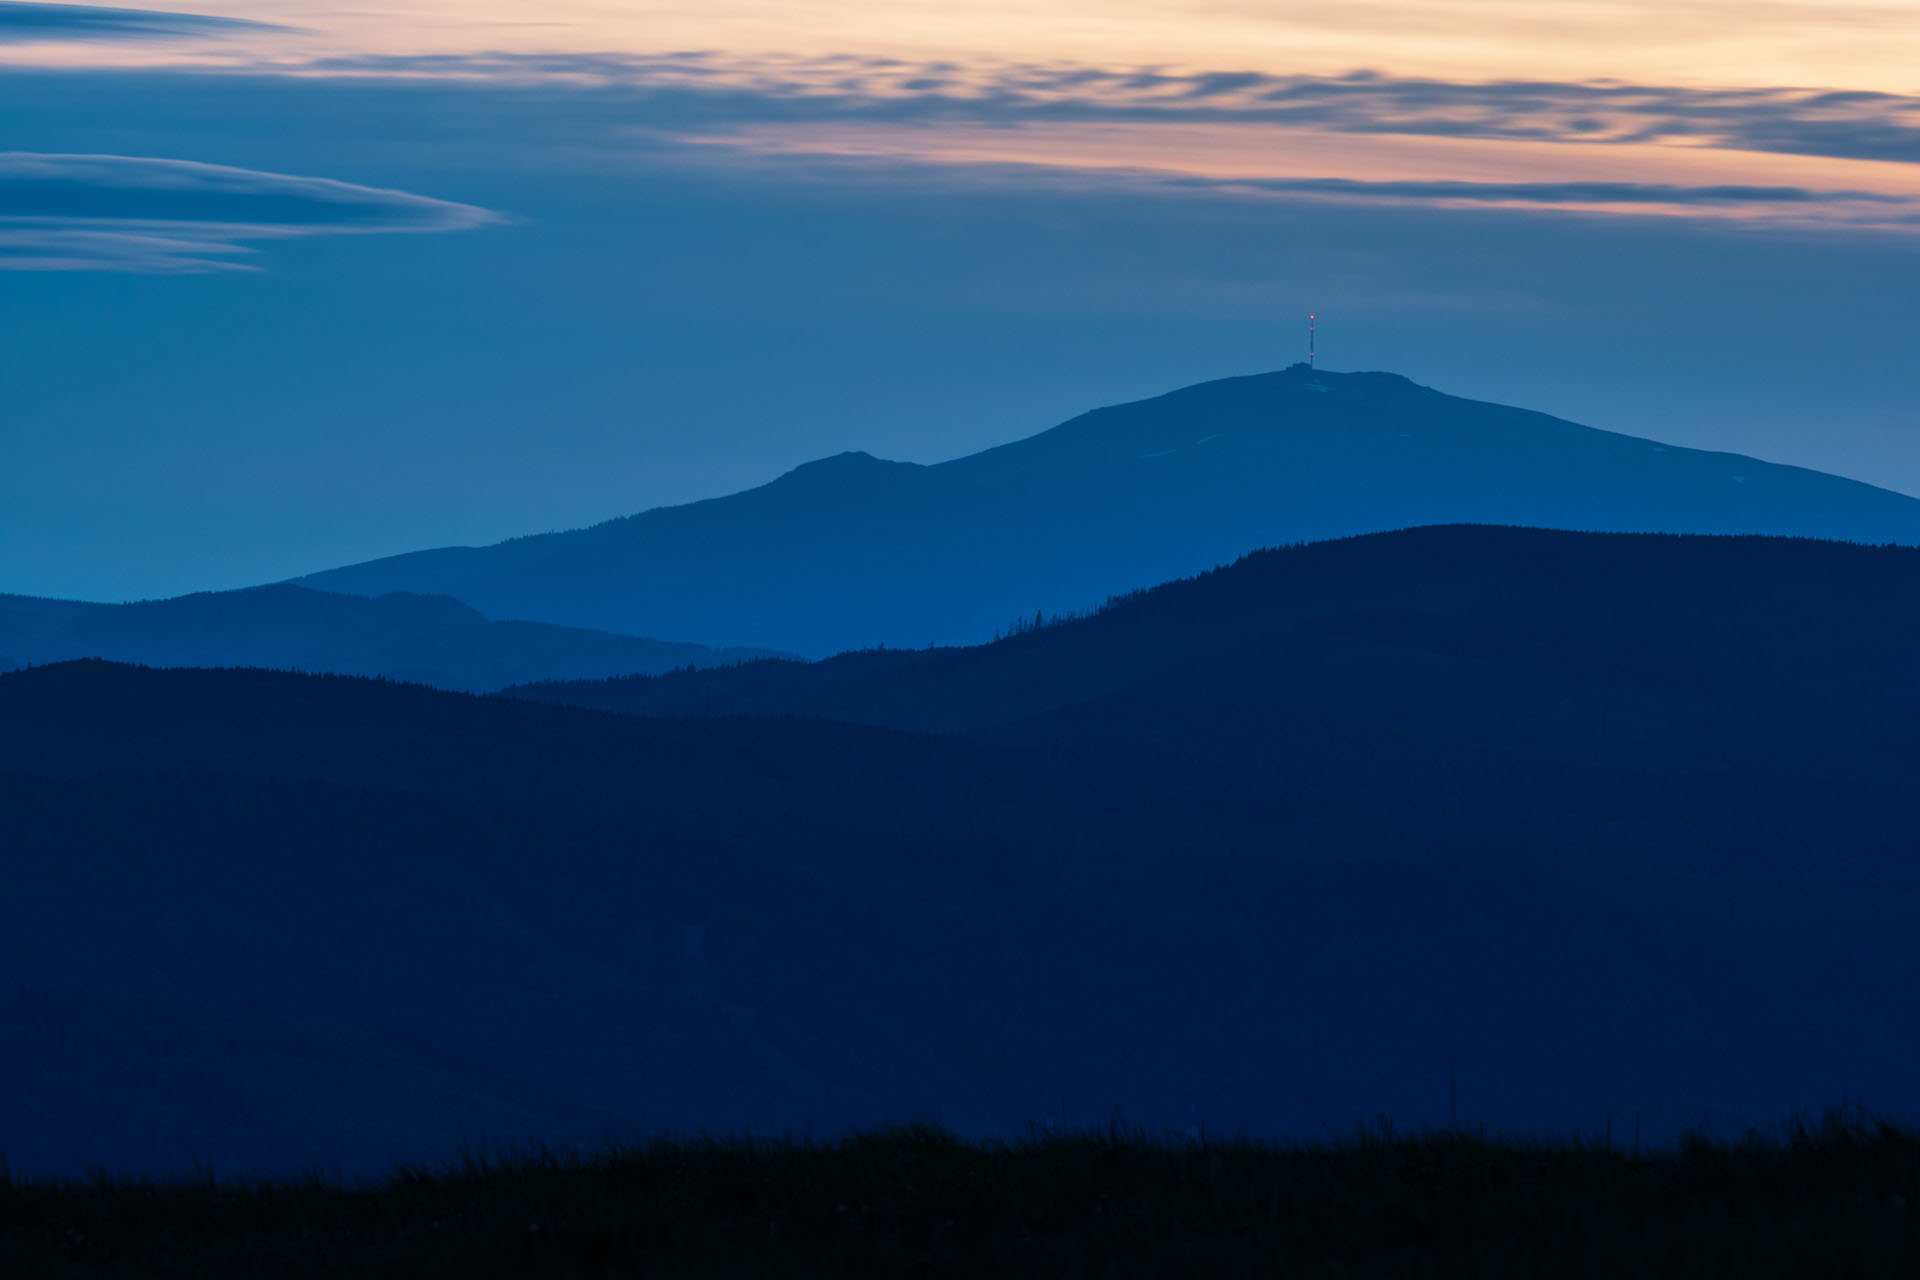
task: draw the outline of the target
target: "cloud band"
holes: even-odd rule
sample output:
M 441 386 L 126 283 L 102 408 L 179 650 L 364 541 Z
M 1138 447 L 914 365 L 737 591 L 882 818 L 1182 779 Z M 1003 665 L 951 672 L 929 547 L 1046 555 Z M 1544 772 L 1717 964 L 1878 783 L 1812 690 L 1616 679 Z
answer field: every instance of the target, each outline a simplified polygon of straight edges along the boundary
M 251 31 L 286 30 L 271 24 L 203 15 L 85 5 L 47 4 L 0 0 L 0 43 L 85 40 L 141 40 L 229 34 Z
M 294 236 L 387 232 L 435 232 L 464 230 L 499 220 L 495 214 L 476 207 L 403 192 L 328 180 L 168 159 L 0 152 L 0 269 L 186 272 L 238 268 L 232 257 L 249 252 L 249 242 Z

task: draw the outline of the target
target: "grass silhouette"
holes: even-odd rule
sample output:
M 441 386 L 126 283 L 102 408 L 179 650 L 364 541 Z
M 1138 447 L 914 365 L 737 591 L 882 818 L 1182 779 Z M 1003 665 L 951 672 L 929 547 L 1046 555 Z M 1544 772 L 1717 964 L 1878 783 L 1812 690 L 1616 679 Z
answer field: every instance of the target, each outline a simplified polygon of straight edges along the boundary
M 741 1140 L 659 1141 L 583 1154 L 527 1153 L 400 1170 L 380 1183 L 197 1180 L 46 1182 L 0 1177 L 0 1273 L 11 1277 L 336 1276 L 578 1277 L 616 1275 L 977 1276 L 1910 1276 L 1920 1273 L 1920 1134 L 1863 1117 L 1837 1117 L 1734 1143 L 1689 1139 L 1670 1149 L 1635 1152 L 1602 1141 L 1520 1142 L 1449 1132 L 1364 1131 L 1339 1144 L 1286 1147 L 1252 1142 L 1159 1140 L 1119 1129 L 1000 1143 L 967 1143 L 933 1128 L 894 1129 L 828 1142 Z

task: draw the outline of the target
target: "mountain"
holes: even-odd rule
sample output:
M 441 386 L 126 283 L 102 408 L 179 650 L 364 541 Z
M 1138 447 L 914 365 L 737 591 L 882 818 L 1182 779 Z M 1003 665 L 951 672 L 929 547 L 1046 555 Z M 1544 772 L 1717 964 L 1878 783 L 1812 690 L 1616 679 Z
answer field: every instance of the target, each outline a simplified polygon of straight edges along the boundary
M 1253 548 L 1428 524 L 1487 523 L 1597 530 L 1768 534 L 1920 544 L 1920 500 L 1828 475 L 1598 431 L 1532 412 L 1451 397 L 1388 373 L 1334 374 L 1297 366 L 1283 372 L 1209 382 L 1146 401 L 1096 410 L 1029 439 L 930 467 L 885 461 L 855 452 L 807 464 L 758 489 L 566 532 L 518 539 L 489 547 L 425 551 L 314 574 L 303 584 L 369 596 L 399 590 L 450 594 L 496 616 L 731 644 L 752 643 L 812 656 L 881 644 L 904 647 L 982 641 L 1021 617 L 1086 609 L 1114 594 L 1221 565 Z
M 0 676 L 0 966 L 0 1154 L 17 1170 L 339 1167 L 360 1173 L 502 1141 L 588 1142 L 655 1132 L 815 1132 L 927 1119 L 976 1135 L 1121 1119 L 1153 1130 L 1339 1137 L 1363 1119 L 1567 1135 L 1638 1123 L 1652 1142 L 1699 1123 L 1726 1132 L 1851 1100 L 1894 1118 L 1920 1115 L 1916 1029 L 1894 1016 L 1915 986 L 1920 689 L 1906 648 L 1920 609 L 1920 551 L 1784 540 L 1652 537 L 1434 528 L 1270 553 L 982 648 L 713 671 L 713 706 L 858 714 L 941 732 L 783 715 L 706 715 L 702 674 L 600 688 L 672 692 L 684 717 L 640 716 L 339 677 L 68 663 Z
M 968 648 L 858 651 L 811 663 L 774 659 L 717 670 L 515 687 L 508 696 L 658 717 L 806 716 L 1027 745 L 1075 743 L 1240 770 L 1255 767 L 1335 773 L 1394 760 L 1427 771 L 1461 759 L 1504 768 L 1767 769 L 1851 779 L 1896 779 L 1920 755 L 1920 673 L 1910 661 L 1910 636 L 1920 630 L 1920 549 L 1794 539 L 1584 533 L 1485 526 L 1437 526 L 1253 553 L 1230 566 L 1115 600 L 1098 612 Z
M 372 599 L 287 585 L 118 605 L 0 596 L 0 669 L 90 656 L 154 666 L 250 666 L 377 676 L 453 689 L 484 691 L 526 680 L 587 678 L 723 664 L 770 655 L 766 650 L 724 650 L 523 621 L 493 621 L 450 597 L 393 593 Z

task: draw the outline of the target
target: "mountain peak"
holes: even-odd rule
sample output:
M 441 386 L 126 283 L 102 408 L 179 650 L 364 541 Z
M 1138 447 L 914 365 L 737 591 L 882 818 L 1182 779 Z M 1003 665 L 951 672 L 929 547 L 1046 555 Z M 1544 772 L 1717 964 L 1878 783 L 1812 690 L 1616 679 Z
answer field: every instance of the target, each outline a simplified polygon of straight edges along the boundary
M 1253 375 L 1257 378 L 1281 378 L 1297 381 L 1404 387 L 1416 387 L 1420 385 L 1404 375 L 1384 370 L 1336 371 L 1321 367 L 1315 367 L 1301 361 L 1268 375 Z
M 851 450 L 802 463 L 783 474 L 771 483 L 784 484 L 881 475 L 886 473 L 921 469 L 919 464 L 881 459 L 865 451 Z
M 493 618 L 524 618 L 633 634 L 672 634 L 712 644 L 754 644 L 812 656 L 878 644 L 903 647 L 982 640 L 1017 617 L 1087 608 L 1112 595 L 1221 565 L 1259 547 L 1429 524 L 1473 523 L 1632 531 L 1780 534 L 1868 542 L 1920 543 L 1920 501 L 1840 478 L 1596 430 L 1522 409 L 1456 398 L 1391 372 L 1330 372 L 1296 366 L 1200 383 L 1149 399 L 1097 409 L 1030 437 L 926 468 L 853 450 L 801 465 L 757 489 L 574 532 L 473 551 L 406 557 L 303 579 L 326 590 L 446 592 Z

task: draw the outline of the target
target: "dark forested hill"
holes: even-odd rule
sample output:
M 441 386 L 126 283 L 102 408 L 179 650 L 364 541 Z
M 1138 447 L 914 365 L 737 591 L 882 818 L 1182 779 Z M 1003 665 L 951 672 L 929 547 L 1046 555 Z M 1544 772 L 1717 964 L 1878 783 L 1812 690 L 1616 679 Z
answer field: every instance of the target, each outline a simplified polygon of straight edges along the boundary
M 1599 431 L 1523 410 L 1451 397 L 1394 375 L 1317 373 L 1300 366 L 1283 372 L 1211 382 L 1149 400 L 1097 410 L 1031 438 L 935 466 L 914 466 L 851 453 L 807 464 L 758 489 L 576 530 L 475 548 L 428 550 L 313 575 L 306 585 L 370 595 L 396 590 L 452 594 L 489 614 L 724 644 L 755 644 L 817 657 L 849 648 L 979 642 L 1018 617 L 1082 609 L 1113 594 L 1208 569 L 1257 547 L 1436 523 L 1469 522 L 1600 530 L 1770 534 L 1920 544 L 1920 500 L 1819 473 Z
M 522 621 L 493 622 L 451 597 L 393 594 L 374 599 L 285 585 L 118 605 L 0 596 L 0 669 L 93 656 L 154 666 L 253 666 L 387 677 L 454 689 L 487 691 L 515 681 L 589 678 L 720 664 L 769 655 L 766 650 L 726 650 Z
M 1406 553 L 1397 579 L 1359 580 L 1350 543 L 1296 579 L 1292 632 L 1256 577 L 1265 561 L 1140 597 L 1108 615 L 1200 654 L 1168 667 L 1095 621 L 1016 638 L 1003 655 L 1090 638 L 1085 665 L 1132 666 L 1060 702 L 1061 657 L 1030 669 L 1024 720 L 1018 683 L 972 675 L 957 685 L 1004 708 L 959 737 L 798 718 L 648 719 L 356 679 L 70 663 L 0 676 L 0 1044 L 0 1155 L 21 1169 L 339 1166 L 364 1172 L 478 1141 L 580 1141 L 664 1130 L 807 1130 L 926 1118 L 977 1134 L 1122 1117 L 1155 1128 L 1323 1137 L 1373 1117 L 1539 1132 L 1764 1122 L 1849 1099 L 1898 1115 L 1920 1112 L 1915 1031 L 1895 1015 L 1920 977 L 1909 925 L 1920 904 L 1908 678 L 1887 665 L 1900 640 L 1863 625 L 1867 583 L 1898 608 L 1913 553 L 1786 545 L 1808 560 L 1792 644 L 1839 689 L 1885 683 L 1852 755 L 1700 747 L 1801 735 L 1803 702 L 1749 687 L 1735 612 L 1719 636 L 1700 618 L 1768 585 L 1692 542 L 1490 542 L 1469 574 Z M 1647 586 L 1588 616 L 1594 643 L 1575 644 L 1587 578 L 1625 563 Z M 1237 687 L 1262 651 L 1302 703 Z M 1664 683 L 1697 688 L 1664 723 L 1632 691 Z M 1165 744 L 1149 741 L 1143 710 L 1175 705 Z M 1543 572 L 1532 597 L 1511 590 L 1531 555 Z M 1510 652 L 1489 649 L 1485 618 L 1505 618 Z M 1224 637 L 1218 661 L 1190 644 L 1203 631 Z
M 815 663 L 769 660 L 716 671 L 515 688 L 513 696 L 657 716 L 800 715 L 1030 744 L 1080 742 L 1232 768 L 1341 769 L 1392 757 L 1421 770 L 1449 765 L 1729 769 L 1734 766 L 1813 772 L 1840 778 L 1898 778 L 1920 755 L 1920 668 L 1912 660 L 1911 637 L 1920 633 L 1920 550 L 1803 540 L 1594 534 L 1455 525 L 1258 552 L 1226 568 L 1123 598 L 1096 614 L 968 649 L 858 651 Z

